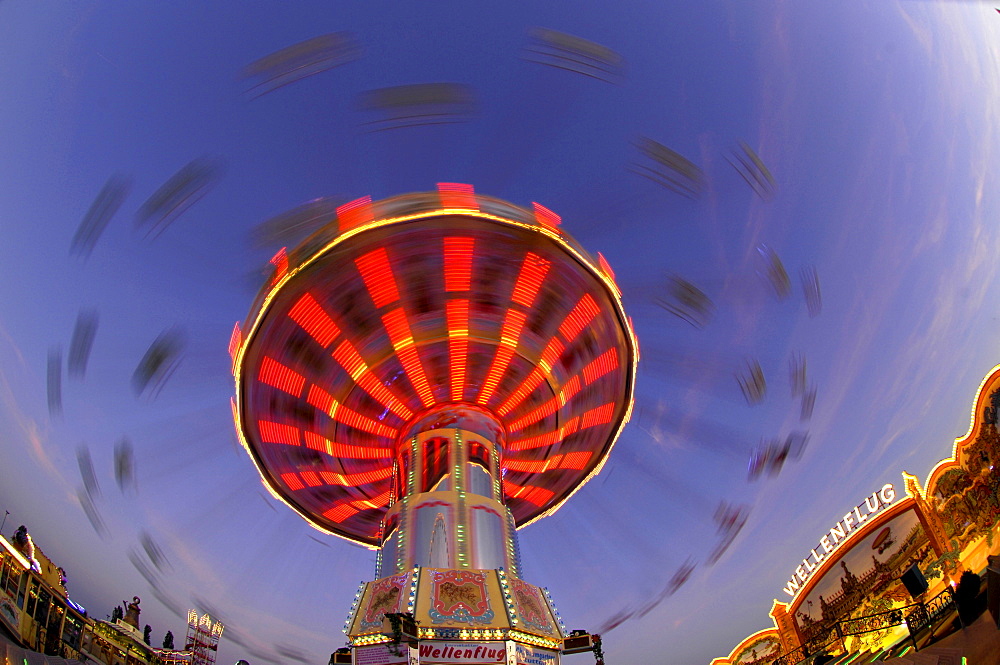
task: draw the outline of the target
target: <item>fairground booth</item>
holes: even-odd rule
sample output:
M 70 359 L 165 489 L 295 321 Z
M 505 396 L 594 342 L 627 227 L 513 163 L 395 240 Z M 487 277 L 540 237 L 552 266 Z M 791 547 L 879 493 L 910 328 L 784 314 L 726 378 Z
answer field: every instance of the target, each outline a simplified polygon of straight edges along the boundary
M 835 525 L 819 525 L 817 543 L 800 561 L 790 562 L 791 575 L 769 611 L 773 626 L 748 636 L 725 657 L 713 660 L 711 665 L 793 664 L 820 654 L 839 655 L 882 652 L 892 647 L 919 648 L 935 639 L 958 617 L 955 589 L 964 570 L 980 573 L 988 567 L 988 557 L 1000 553 L 997 529 L 1000 518 L 1000 442 L 997 414 L 1000 403 L 1000 364 L 985 377 L 975 397 L 968 434 L 956 440 L 950 456 L 934 465 L 922 486 L 918 477 L 903 471 L 899 483 L 888 483 L 870 494 L 844 506 L 845 514 Z

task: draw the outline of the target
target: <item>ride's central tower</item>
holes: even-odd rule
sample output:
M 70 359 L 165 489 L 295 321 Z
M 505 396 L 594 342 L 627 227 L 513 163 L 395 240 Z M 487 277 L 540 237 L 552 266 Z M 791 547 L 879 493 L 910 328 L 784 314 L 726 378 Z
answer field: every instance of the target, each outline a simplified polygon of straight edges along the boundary
M 441 184 L 437 191 L 374 202 L 364 198 L 339 208 L 335 219 L 295 249 L 274 256 L 275 273 L 261 292 L 247 321 L 235 330 L 232 343 L 237 390 L 234 411 L 239 435 L 269 490 L 319 529 L 378 549 L 376 580 L 360 588 L 345 629 L 358 662 L 555 662 L 567 648 L 565 631 L 545 591 L 523 580 L 514 530 L 553 512 L 602 467 L 631 410 L 638 348 L 610 268 L 601 256 L 595 260 L 561 230 L 557 215 L 537 204 L 530 210 L 476 194 L 469 185 Z
M 380 576 L 420 567 L 456 569 L 504 569 L 515 576 L 519 570 L 513 516 L 504 504 L 500 462 L 504 443 L 503 425 L 487 411 L 467 404 L 446 404 L 434 408 L 416 420 L 400 438 L 396 452 L 393 494 L 401 499 L 392 503 L 383 520 L 378 570 Z

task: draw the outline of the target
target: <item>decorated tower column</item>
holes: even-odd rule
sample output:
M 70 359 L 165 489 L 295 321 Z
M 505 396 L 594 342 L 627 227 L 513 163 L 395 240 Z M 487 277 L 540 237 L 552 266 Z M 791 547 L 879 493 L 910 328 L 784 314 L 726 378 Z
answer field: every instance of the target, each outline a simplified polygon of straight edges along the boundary
M 469 569 L 505 569 L 516 576 L 518 568 L 512 514 L 504 504 L 500 474 L 500 456 L 504 438 L 502 425 L 490 414 L 472 405 L 442 405 L 418 419 L 400 439 L 394 464 L 394 495 L 402 498 L 390 506 L 383 520 L 378 570 L 380 575 L 402 572 L 417 566 Z
M 917 477 L 911 474 L 903 472 L 904 485 L 906 493 L 915 500 L 917 508 L 916 512 L 921 523 L 936 554 L 940 556 L 951 549 L 944 526 L 937 511 L 926 497 Z
M 273 276 L 261 292 L 247 321 L 235 329 L 231 345 L 238 391 L 233 408 L 240 437 L 270 491 L 318 529 L 378 549 L 375 581 L 361 585 L 345 629 L 355 656 L 397 662 L 554 662 L 564 650 L 579 651 L 579 638 L 566 647 L 566 632 L 546 591 L 522 579 L 515 530 L 557 510 L 578 488 L 600 471 L 631 411 L 638 348 L 610 268 L 602 257 L 593 258 L 561 230 L 559 217 L 536 203 L 530 210 L 476 194 L 469 185 L 441 184 L 436 192 L 408 195 L 377 202 L 364 198 L 341 207 L 334 220 L 295 249 L 278 252 Z

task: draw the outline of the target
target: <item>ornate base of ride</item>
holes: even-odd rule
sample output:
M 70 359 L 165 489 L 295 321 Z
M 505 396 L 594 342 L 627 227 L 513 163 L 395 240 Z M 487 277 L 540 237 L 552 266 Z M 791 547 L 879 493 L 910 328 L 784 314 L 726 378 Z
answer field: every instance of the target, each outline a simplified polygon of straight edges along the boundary
M 387 511 L 383 528 L 385 535 L 376 564 L 383 577 L 360 587 L 345 629 L 354 650 L 354 663 L 505 663 L 558 664 L 566 631 L 547 591 L 518 578 L 520 565 L 512 516 L 502 500 L 499 463 L 504 431 L 486 411 L 469 405 L 445 405 L 418 419 L 404 440 L 397 460 L 402 498 Z
M 415 567 L 412 571 L 363 584 L 349 618 L 347 631 L 352 647 L 353 663 L 490 663 L 559 665 L 565 631 L 545 590 L 517 579 L 508 578 L 503 570 L 464 570 Z

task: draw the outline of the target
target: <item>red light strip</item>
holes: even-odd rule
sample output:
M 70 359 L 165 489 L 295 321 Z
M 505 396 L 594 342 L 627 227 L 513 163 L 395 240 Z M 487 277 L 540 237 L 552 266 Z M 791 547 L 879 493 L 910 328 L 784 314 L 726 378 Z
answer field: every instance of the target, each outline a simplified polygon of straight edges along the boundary
M 535 423 L 553 413 L 559 408 L 569 402 L 572 398 L 580 390 L 581 384 L 578 374 L 565 384 L 559 393 L 527 415 L 513 422 L 509 427 L 509 431 L 518 431 L 528 425 Z
M 519 486 L 509 481 L 505 480 L 503 482 L 505 494 L 509 497 L 518 498 L 526 501 L 540 507 L 543 506 L 551 500 L 554 495 L 553 491 L 541 487 Z
M 340 523 L 364 509 L 376 509 L 387 505 L 390 497 L 390 492 L 386 491 L 370 500 L 357 500 L 341 503 L 334 506 L 323 513 L 324 516 L 334 522 Z
M 526 450 L 549 446 L 559 442 L 564 438 L 561 431 L 557 430 L 533 437 L 525 439 L 509 441 L 510 450 L 515 451 Z
M 504 460 L 503 466 L 512 471 L 527 473 L 544 473 L 545 471 L 558 469 L 581 470 L 585 469 L 593 453 L 589 451 L 581 451 L 555 455 L 544 460 L 521 460 L 508 458 Z
M 580 429 L 585 429 L 593 426 L 605 424 L 611 421 L 614 411 L 614 403 L 610 402 L 590 410 L 586 412 L 582 415 Z
M 333 350 L 332 355 L 351 377 L 356 381 L 359 376 L 368 371 L 368 367 L 354 346 L 348 340 L 344 340 Z
M 527 488 L 515 484 L 508 480 L 504 479 L 503 482 L 504 494 L 509 497 L 517 497 L 527 491 Z
M 523 262 L 513 290 L 512 301 L 525 307 L 530 308 L 550 267 L 550 262 L 533 253 L 528 253 Z
M 475 195 L 473 186 L 468 184 L 452 183 L 438 183 L 437 185 L 442 207 L 479 210 L 479 205 Z
M 328 347 L 340 333 L 340 329 L 326 312 L 310 293 L 304 293 L 289 311 L 289 317 L 294 321 L 317 342 L 324 348 Z
M 549 342 L 542 354 L 539 364 L 498 410 L 500 416 L 505 416 L 525 399 L 544 379 L 551 372 L 554 365 L 565 348 L 562 341 L 554 336 Z
M 579 451 L 577 452 L 570 452 L 565 454 L 562 462 L 560 468 L 566 469 L 579 470 L 585 469 L 590 460 L 593 455 L 592 451 Z
M 526 313 L 513 309 L 508 309 L 502 326 L 500 344 L 497 348 L 493 361 L 476 402 L 484 406 L 492 396 L 500 380 L 507 369 L 516 349 L 527 318 Z
M 518 431 L 529 425 L 537 422 L 555 412 L 559 406 L 559 402 L 558 397 L 553 397 L 530 413 L 510 424 L 509 431 L 514 432 Z
M 558 463 L 562 460 L 562 455 L 556 455 L 545 460 L 518 460 L 506 458 L 503 463 L 503 467 L 511 471 L 530 473 L 541 473 L 553 468 L 558 468 Z
M 355 263 L 360 271 L 366 287 L 372 298 L 377 309 L 398 301 L 400 297 L 385 248 L 378 248 L 356 259 Z
M 337 414 L 336 419 L 349 427 L 387 438 L 395 438 L 399 429 L 383 425 L 352 410 L 342 405 L 331 407 L 331 410 L 335 410 Z
M 486 405 L 488 401 L 492 396 L 499 382 L 502 375 L 508 367 L 514 353 L 514 349 L 508 346 L 498 346 L 492 363 L 477 400 L 480 405 Z
M 561 404 L 565 404 L 571 400 L 580 389 L 581 387 L 579 376 L 574 376 L 571 380 L 566 383 L 564 387 L 560 390 L 559 397 Z
M 474 252 L 474 239 L 465 237 L 445 237 L 443 254 L 444 260 L 445 292 L 469 291 L 471 287 L 471 271 Z
M 305 487 L 299 478 L 296 473 L 285 473 L 280 476 L 286 486 L 293 491 L 302 489 Z
M 529 425 L 533 424 L 550 415 L 563 405 L 569 402 L 581 388 L 579 374 L 567 382 L 558 394 L 525 416 L 510 424 L 509 431 L 517 431 Z M 584 383 L 588 385 L 618 367 L 618 361 L 617 348 L 612 347 L 585 366 L 582 371 Z M 584 425 L 588 427 L 592 425 Z
M 425 407 L 432 407 L 436 400 L 430 387 L 416 348 L 409 323 L 402 308 L 396 308 L 386 313 L 382 318 L 385 327 L 397 356 L 400 360 L 409 379 Z
M 557 430 L 544 433 L 536 436 L 518 440 L 508 441 L 510 451 L 519 451 L 549 446 L 560 442 L 574 433 L 579 429 L 580 417 L 574 417 L 563 426 Z
M 347 340 L 343 340 L 332 353 L 333 357 L 348 373 L 355 382 L 364 390 L 383 405 L 405 420 L 409 420 L 413 415 L 412 411 L 408 408 L 398 399 L 376 378 L 353 345 Z
M 359 487 L 365 485 L 371 484 L 390 477 L 393 471 L 391 464 L 373 471 L 368 471 L 350 474 L 343 474 L 326 471 L 321 471 L 317 474 L 322 478 L 322 482 L 328 485 L 335 486 L 344 486 Z M 302 472 L 301 475 L 305 476 L 306 472 Z
M 449 347 L 451 382 L 451 401 L 463 401 L 466 376 L 468 346 L 469 302 L 466 298 L 446 301 L 446 317 L 449 339 Z
M 373 220 L 374 215 L 371 198 L 370 196 L 365 196 L 340 206 L 336 209 L 336 213 L 340 232 L 342 233 Z
M 521 334 L 525 325 L 527 316 L 526 313 L 518 310 L 508 309 L 506 313 L 504 322 L 502 327 L 500 344 L 511 348 L 516 349 Z
M 588 385 L 612 371 L 619 366 L 617 347 L 611 347 L 585 366 L 582 371 L 585 384 Z
M 572 342 L 576 337 L 595 317 L 600 311 L 599 307 L 590 294 L 585 294 L 570 312 L 559 327 L 559 331 L 568 343 Z
M 351 503 L 342 503 L 324 512 L 323 516 L 336 523 L 341 523 L 347 519 L 360 511 L 358 508 L 353 507 Z
M 549 503 L 554 496 L 554 492 L 546 488 L 540 487 L 535 487 L 522 498 L 538 506 L 543 506 Z
M 264 383 L 296 397 L 300 396 L 305 383 L 305 377 L 269 357 L 265 356 L 261 362 L 257 379 Z
M 557 338 L 553 337 L 545 348 L 539 361 L 540 366 L 547 374 L 551 373 L 553 368 L 565 349 L 565 345 Z
M 336 401 L 328 392 L 314 384 L 308 389 L 307 402 L 323 412 L 328 414 L 330 418 L 349 427 L 387 438 L 395 438 L 398 430 L 366 417 Z
M 390 460 L 392 456 L 392 448 L 374 448 L 363 446 L 356 446 L 334 442 L 311 431 L 305 430 L 304 435 L 306 447 L 322 452 L 339 459 L 381 459 Z
M 276 267 L 270 283 L 273 285 L 281 279 L 287 274 L 289 265 L 287 255 L 287 248 L 283 247 L 270 259 L 270 263 Z
M 500 342 L 478 398 L 477 402 L 485 406 L 489 401 L 504 375 L 516 350 L 527 316 L 524 312 L 509 308 L 505 317 L 500 335 Z M 528 252 L 521 263 L 521 269 L 518 273 L 511 296 L 512 301 L 524 307 L 531 307 L 551 264 L 532 252 Z M 522 387 L 535 380 L 536 369 L 525 381 Z M 530 390 L 518 399 L 518 405 L 539 383 L 535 383 Z M 499 415 L 508 415 L 502 406 Z M 507 402 L 511 402 L 517 395 L 516 391 Z M 537 379 L 540 383 L 544 375 Z M 548 372 L 553 366 L 550 362 Z
M 242 341 L 242 335 L 239 322 L 236 322 L 233 329 L 228 348 L 231 358 L 235 359 L 236 352 L 237 352 Z
M 281 474 L 281 478 L 293 489 L 302 489 L 304 485 L 309 487 L 330 486 L 359 487 L 372 484 L 392 476 L 392 467 L 388 466 L 376 470 L 350 474 L 343 474 L 326 471 L 315 471 L 307 470 L 301 471 L 297 474 L 291 473 Z M 298 487 L 291 487 L 298 481 Z M 366 499 L 365 503 L 369 503 Z
M 299 435 L 300 430 L 296 427 L 268 421 L 257 421 L 257 425 L 262 441 L 266 443 L 278 443 L 288 445 L 301 445 L 301 441 Z
M 561 217 L 557 214 L 537 202 L 533 202 L 533 206 L 535 215 L 536 223 L 544 226 L 550 229 L 558 231 L 558 227 L 561 222 Z

